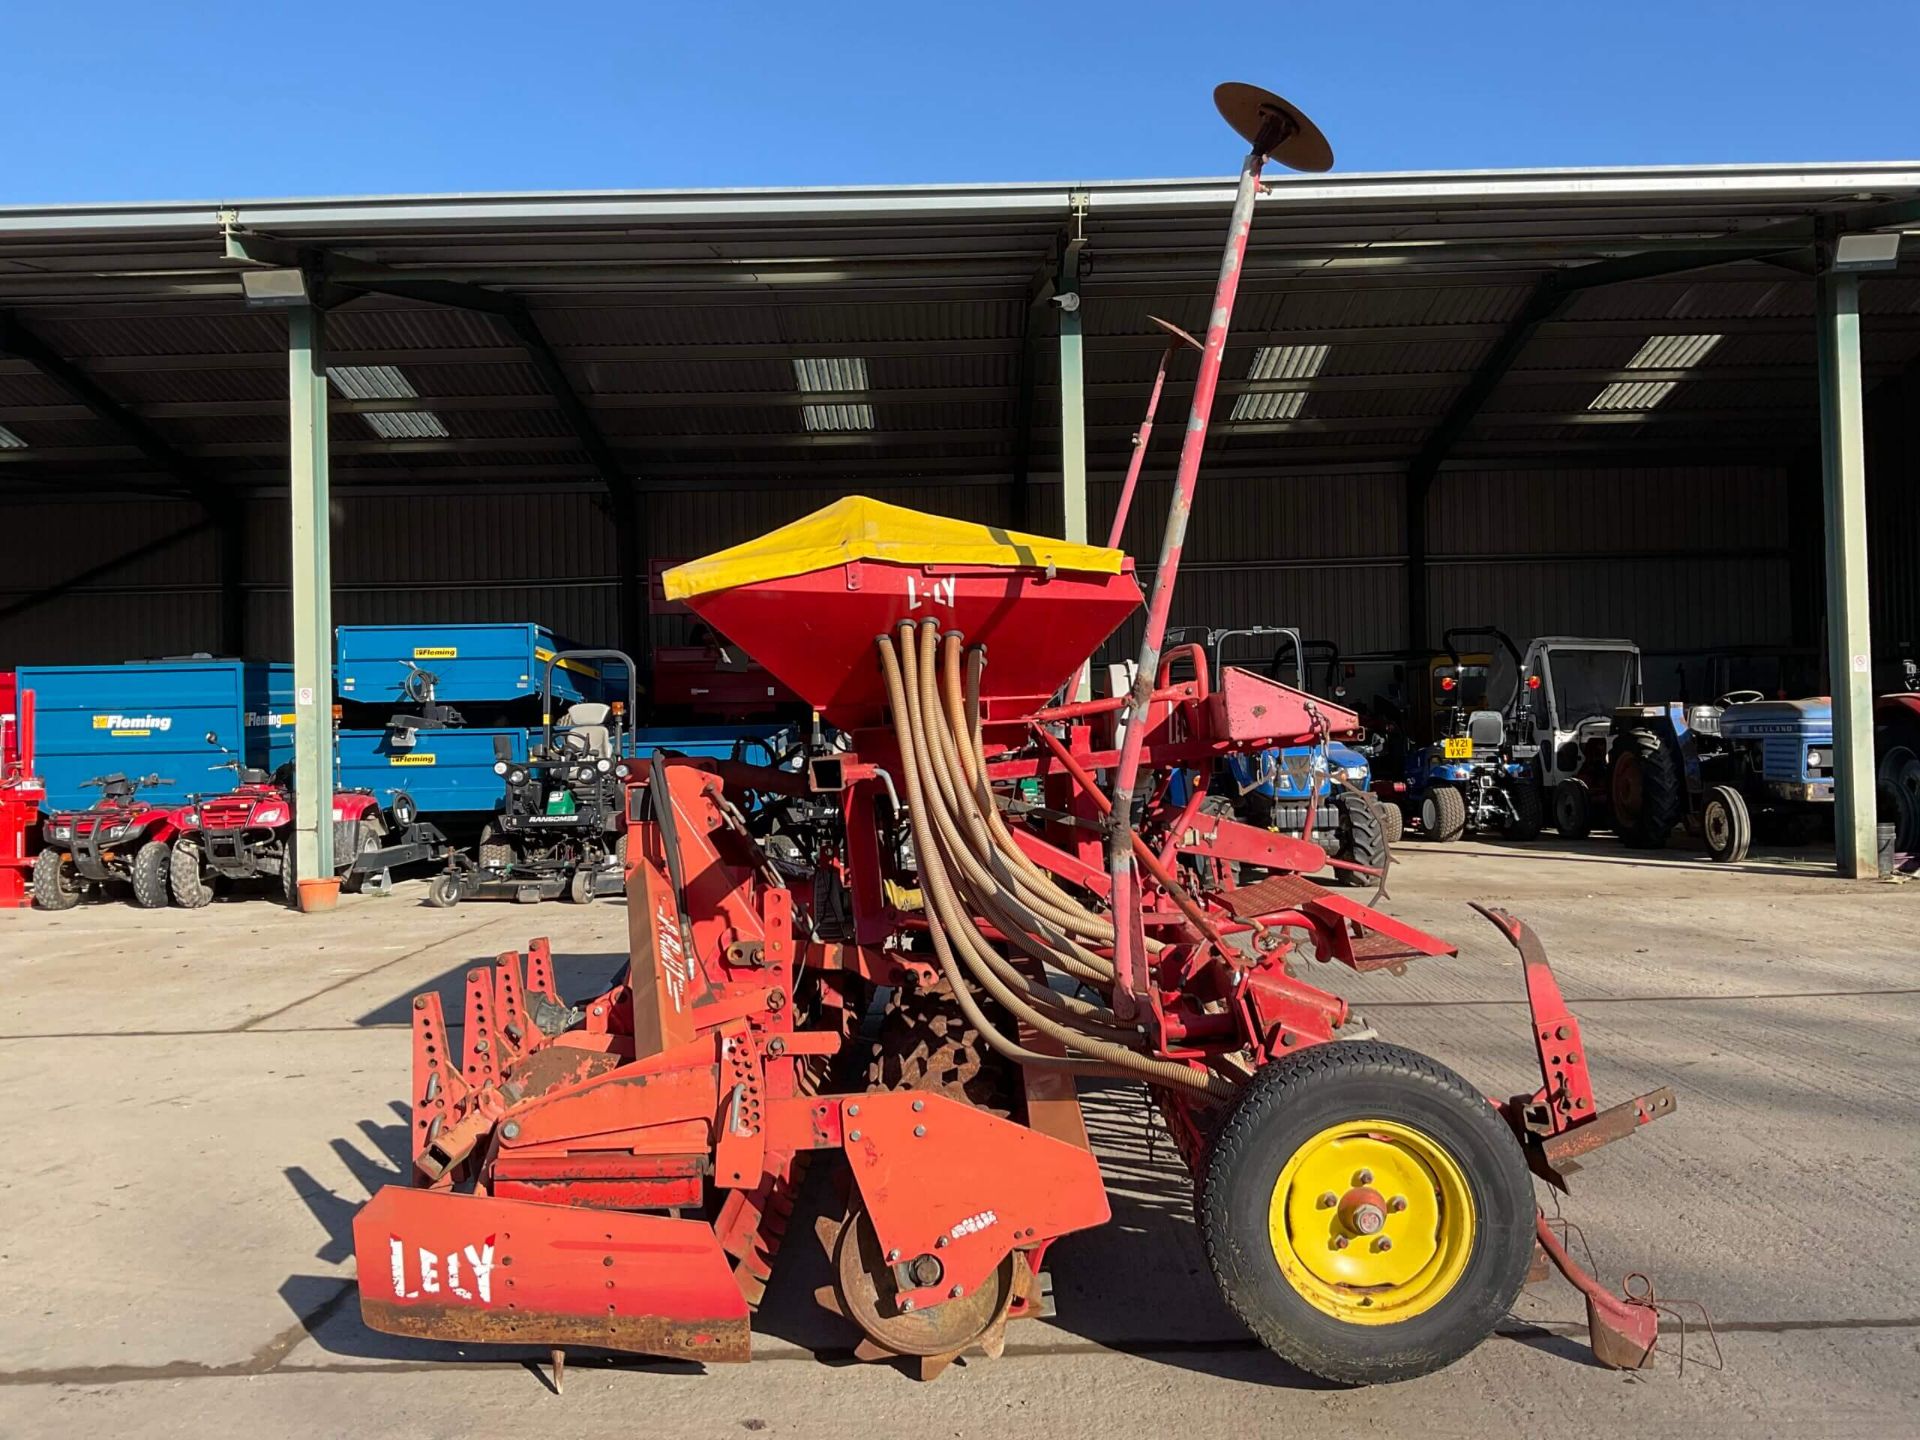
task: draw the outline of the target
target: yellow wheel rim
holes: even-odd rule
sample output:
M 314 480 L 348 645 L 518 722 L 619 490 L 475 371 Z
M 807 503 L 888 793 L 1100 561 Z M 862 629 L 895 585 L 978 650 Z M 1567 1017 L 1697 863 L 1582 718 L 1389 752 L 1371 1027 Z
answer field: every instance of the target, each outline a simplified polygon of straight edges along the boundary
M 1432 1309 L 1457 1285 L 1472 1252 L 1476 1221 L 1472 1196 L 1460 1166 L 1434 1138 L 1403 1124 L 1379 1119 L 1355 1119 L 1324 1128 L 1301 1145 L 1282 1168 L 1269 1203 L 1269 1235 L 1276 1261 L 1291 1286 L 1318 1309 L 1344 1322 L 1373 1325 L 1399 1323 Z

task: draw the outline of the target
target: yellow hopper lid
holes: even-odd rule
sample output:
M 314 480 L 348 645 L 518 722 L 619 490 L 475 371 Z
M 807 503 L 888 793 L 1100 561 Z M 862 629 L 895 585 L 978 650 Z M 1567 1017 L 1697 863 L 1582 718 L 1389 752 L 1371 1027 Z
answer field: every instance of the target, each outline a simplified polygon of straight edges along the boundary
M 670 602 L 762 581 L 800 575 L 863 559 L 910 565 L 995 565 L 1105 574 L 1121 573 L 1124 556 L 1120 550 L 1084 545 L 936 516 L 853 495 L 758 538 L 668 570 L 663 577 L 665 596 Z

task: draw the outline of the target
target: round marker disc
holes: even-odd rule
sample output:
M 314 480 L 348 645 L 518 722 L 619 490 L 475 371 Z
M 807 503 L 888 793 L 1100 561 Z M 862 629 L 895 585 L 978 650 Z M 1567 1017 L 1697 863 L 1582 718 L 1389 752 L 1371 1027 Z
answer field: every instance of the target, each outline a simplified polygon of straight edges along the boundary
M 1331 169 L 1334 157 L 1329 142 L 1305 114 L 1281 97 L 1258 86 L 1230 81 L 1215 88 L 1215 104 L 1230 126 L 1268 158 L 1291 169 L 1317 173 Z

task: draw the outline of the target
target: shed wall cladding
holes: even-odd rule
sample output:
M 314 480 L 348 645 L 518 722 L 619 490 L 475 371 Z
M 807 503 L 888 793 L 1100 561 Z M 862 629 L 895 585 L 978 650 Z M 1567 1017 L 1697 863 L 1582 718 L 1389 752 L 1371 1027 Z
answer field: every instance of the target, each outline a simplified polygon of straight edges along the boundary
M 1430 599 L 1435 635 L 1446 626 L 1495 622 L 1512 633 L 1626 634 L 1656 653 L 1787 647 L 1791 638 L 1786 472 L 1768 468 L 1571 469 L 1444 471 L 1435 486 L 1430 525 Z M 610 526 L 591 488 L 552 487 L 516 492 L 340 494 L 334 505 L 335 618 L 342 623 L 535 619 L 586 643 L 615 639 L 618 597 Z M 1399 650 L 1406 604 L 1401 480 L 1397 474 L 1230 476 L 1203 477 L 1172 621 L 1176 624 L 1291 624 L 1336 641 L 1348 655 Z M 212 649 L 219 639 L 218 541 L 191 504 L 137 499 L 49 500 L 7 505 L 0 533 L 0 611 L 42 587 L 62 583 L 96 562 L 150 545 L 151 553 L 18 614 L 0 614 L 0 665 L 122 659 Z M 815 485 L 661 491 L 646 496 L 653 554 L 677 560 L 759 535 L 860 487 L 829 481 Z M 1878 649 L 1920 636 L 1918 441 L 1877 448 L 1871 503 Z M 249 653 L 285 656 L 290 630 L 286 499 L 266 495 L 249 504 L 246 577 Z M 984 523 L 1012 523 L 1012 489 L 1006 482 L 890 485 L 872 493 L 891 502 Z M 1171 485 L 1164 472 L 1143 482 L 1124 541 L 1149 583 Z M 1053 476 L 1035 476 L 1031 528 L 1058 534 L 1061 494 Z M 1120 488 L 1116 477 L 1090 484 L 1090 529 L 1103 539 Z M 1132 653 L 1137 622 L 1108 644 L 1106 659 Z M 663 616 L 653 628 L 661 641 L 684 634 L 685 620 Z
M 1649 652 L 1709 652 L 1722 648 L 1786 649 L 1792 637 L 1788 549 L 1787 473 L 1783 468 L 1444 470 L 1434 486 L 1429 519 L 1429 601 L 1435 637 L 1446 627 L 1494 623 L 1520 641 L 1538 634 L 1614 635 L 1635 639 Z

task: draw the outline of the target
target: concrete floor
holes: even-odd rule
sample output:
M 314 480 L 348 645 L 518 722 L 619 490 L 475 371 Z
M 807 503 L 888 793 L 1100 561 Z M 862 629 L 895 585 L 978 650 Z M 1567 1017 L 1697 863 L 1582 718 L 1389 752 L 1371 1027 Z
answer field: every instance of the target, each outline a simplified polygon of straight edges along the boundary
M 1818 858 L 1760 858 L 1729 869 L 1680 850 L 1655 858 L 1544 841 L 1531 847 L 1408 845 L 1388 909 L 1459 940 L 1463 954 L 1395 978 L 1317 974 L 1352 996 L 1385 1037 L 1437 1055 L 1496 1094 L 1532 1087 L 1517 962 L 1464 900 L 1500 902 L 1533 921 L 1585 1023 L 1602 1103 L 1669 1082 L 1681 1095 L 1678 1114 L 1596 1158 L 1568 1203 L 1608 1278 L 1643 1269 L 1666 1295 L 1704 1300 L 1718 1321 L 1725 1367 L 1696 1332 L 1680 1375 L 1670 1335 L 1654 1368 L 1634 1376 L 1601 1370 L 1586 1358 L 1581 1301 L 1558 1280 L 1524 1294 L 1502 1332 L 1450 1371 L 1392 1388 L 1340 1391 L 1296 1375 L 1251 1342 L 1221 1305 L 1193 1235 L 1184 1173 L 1129 1091 L 1089 1096 L 1089 1117 L 1113 1190 L 1113 1224 L 1055 1249 L 1056 1320 L 1018 1325 L 1004 1359 L 958 1366 L 931 1386 L 849 1361 L 850 1332 L 810 1302 L 825 1267 L 798 1232 L 757 1323 L 755 1364 L 715 1371 L 646 1360 L 576 1361 L 557 1400 L 526 1357 L 400 1342 L 360 1326 L 351 1278 L 350 1215 L 402 1159 L 408 996 L 437 984 L 456 1015 L 458 977 L 471 961 L 549 932 L 571 994 L 599 984 L 625 956 L 622 906 L 422 908 L 416 885 L 304 919 L 261 899 L 188 914 L 99 905 L 59 915 L 0 911 L 0 1092 L 7 1100 L 0 1211 L 0 1434 L 502 1434 L 523 1426 L 560 1434 L 976 1434 L 1014 1426 L 1058 1440 L 1106 1434 L 1374 1432 L 1389 1435 L 1920 1434 L 1920 1102 L 1902 1077 L 1920 1052 L 1920 888 L 1835 881 Z

